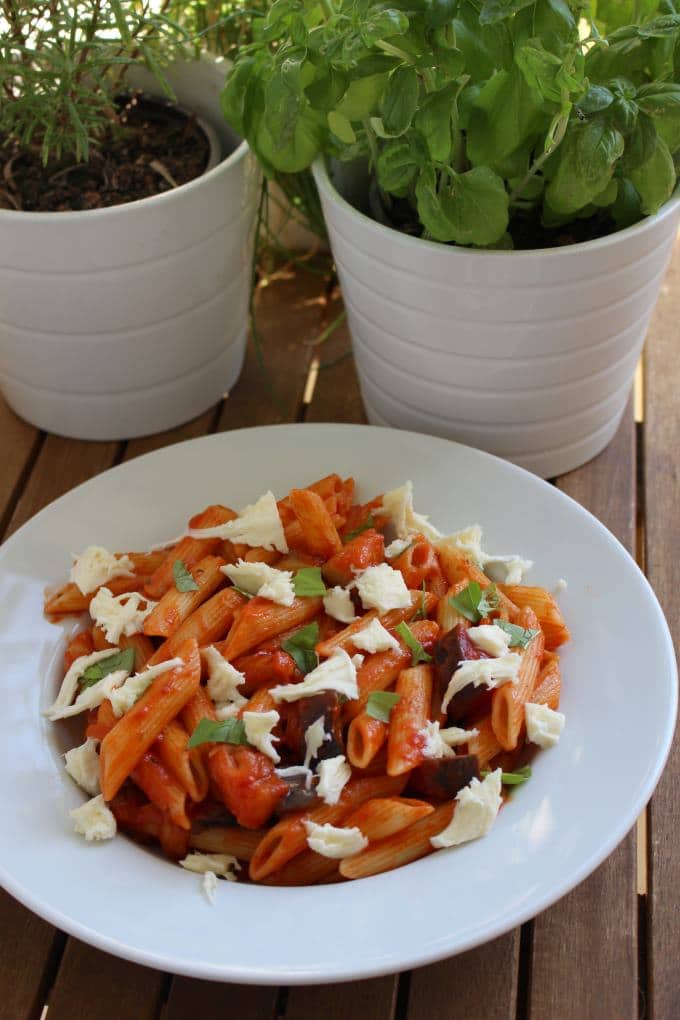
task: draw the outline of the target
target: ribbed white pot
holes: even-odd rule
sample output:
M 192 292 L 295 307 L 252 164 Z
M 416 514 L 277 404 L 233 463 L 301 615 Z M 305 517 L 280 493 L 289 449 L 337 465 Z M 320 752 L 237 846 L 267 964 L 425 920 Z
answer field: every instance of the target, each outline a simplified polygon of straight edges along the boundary
M 35 213 L 0 210 L 0 389 L 17 414 L 40 428 L 79 439 L 119 439 L 161 431 L 194 417 L 213 405 L 235 382 L 241 370 L 247 335 L 248 303 L 258 172 L 247 147 L 224 122 L 218 101 L 226 70 L 213 60 L 174 65 L 168 76 L 181 106 L 197 113 L 216 130 L 225 158 L 199 178 L 166 193 L 111 208 L 79 212 Z M 135 70 L 133 84 L 157 92 L 145 72 Z
M 608 237 L 564 247 L 530 251 L 477 251 L 423 241 L 387 228 L 357 210 L 338 191 L 324 164 L 318 161 L 314 169 L 344 297 L 362 393 L 369 421 L 450 438 L 496 453 L 546 478 L 577 468 L 600 452 L 613 436 L 622 417 L 654 304 L 669 260 L 680 217 L 680 198 L 677 194 L 654 216 Z

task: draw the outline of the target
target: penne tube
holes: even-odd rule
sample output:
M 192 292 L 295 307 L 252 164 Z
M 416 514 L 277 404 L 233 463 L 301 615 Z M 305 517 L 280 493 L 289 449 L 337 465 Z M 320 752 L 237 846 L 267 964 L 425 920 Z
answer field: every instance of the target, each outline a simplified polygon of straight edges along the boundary
M 134 575 L 141 578 L 148 578 L 161 564 L 173 547 L 158 551 L 116 553 L 117 556 L 127 555 L 132 562 Z
M 544 649 L 544 636 L 538 625 L 535 613 L 529 608 L 523 608 L 518 615 L 518 625 L 528 629 L 537 629 L 538 633 L 521 653 L 521 661 L 517 682 L 507 683 L 493 691 L 491 720 L 494 733 L 503 750 L 511 751 L 517 748 L 525 728 L 525 718 L 524 705 L 530 699 L 537 680 Z
M 493 728 L 490 715 L 474 722 L 473 727 L 478 731 L 477 735 L 470 738 L 468 742 L 468 753 L 477 757 L 480 769 L 485 768 L 503 749 L 499 743 Z
M 302 489 L 292 489 L 288 498 L 290 506 L 301 528 L 305 548 L 313 555 L 322 557 L 326 559 L 332 556 L 343 547 L 336 527 L 326 505 L 319 494 L 310 490 Z
M 155 652 L 155 647 L 151 639 L 141 633 L 137 633 L 130 636 L 122 634 L 119 640 L 118 644 L 121 649 L 133 648 L 135 652 L 135 659 L 134 666 L 135 672 L 142 672 Z
M 245 676 L 245 681 L 239 689 L 244 695 L 248 696 L 261 688 L 267 688 L 278 685 L 287 685 L 301 679 L 301 674 L 294 661 L 288 653 L 279 648 L 271 649 L 260 648 L 236 659 L 233 664 L 235 668 Z M 222 655 L 223 642 L 215 645 Z
M 358 768 L 364 769 L 368 767 L 387 740 L 388 728 L 387 724 L 370 716 L 364 710 L 353 718 L 348 729 L 346 745 L 347 756 L 350 764 Z
M 171 720 L 166 726 L 152 746 L 151 751 L 160 761 L 176 781 L 194 802 L 200 802 L 206 797 L 209 789 L 208 775 L 200 755 L 196 754 L 198 747 L 189 752 L 187 745 L 189 736 L 183 725 L 177 720 Z
M 358 879 L 381 873 L 404 865 L 432 853 L 434 849 L 430 841 L 432 837 L 443 831 L 450 822 L 453 815 L 454 804 L 450 802 L 441 805 L 406 829 L 401 830 L 386 838 L 369 844 L 367 848 L 358 854 L 340 861 L 340 874 L 346 878 Z
M 352 640 L 354 635 L 377 617 L 385 628 L 389 630 L 393 629 L 403 621 L 407 621 L 424 608 L 425 616 L 434 609 L 437 603 L 437 597 L 428 592 L 424 593 L 420 591 L 410 591 L 411 599 L 411 606 L 403 609 L 396 609 L 380 615 L 375 610 L 371 610 L 355 620 L 334 636 L 317 644 L 317 651 L 320 656 L 325 657 L 332 655 L 335 650 L 339 648 L 349 651 L 354 651 Z
M 209 773 L 226 807 L 234 816 L 238 824 L 248 829 L 259 829 L 268 821 L 279 803 L 288 791 L 288 786 L 275 772 L 271 759 L 263 753 L 247 747 L 221 744 L 212 746 L 207 755 Z
M 270 694 L 268 688 L 264 687 L 259 689 L 252 695 L 239 713 L 240 717 L 245 712 L 268 712 L 274 710 L 278 710 L 279 707 Z
M 76 585 L 69 582 L 45 597 L 44 612 L 49 615 L 66 615 L 82 613 L 87 611 L 91 601 L 102 586 L 94 591 L 84 595 Z M 118 576 L 107 582 L 105 586 L 115 595 L 136 591 L 141 591 L 144 587 L 146 578 L 142 577 L 122 577 Z
M 328 586 L 345 586 L 354 580 L 357 573 L 383 562 L 385 558 L 384 553 L 385 546 L 383 536 L 373 529 L 368 529 L 347 542 L 344 546 L 323 565 L 323 574 Z
M 186 792 L 154 754 L 147 752 L 142 757 L 132 773 L 131 778 L 140 789 L 146 794 L 150 801 L 167 814 L 171 821 L 180 828 L 190 830 L 190 823 L 186 813 Z
M 441 567 L 445 578 L 450 585 L 456 585 L 463 580 L 465 583 L 462 588 L 466 587 L 471 581 L 476 581 L 482 589 L 491 586 L 492 582 L 482 570 L 461 550 L 442 541 L 435 543 Z M 518 612 L 518 607 L 509 595 L 505 586 L 495 586 L 499 596 L 501 613 L 514 623 Z
M 174 583 L 174 565 L 179 559 L 189 570 L 204 557 L 217 552 L 221 545 L 221 538 L 197 538 L 185 536 L 170 551 L 166 552 L 161 563 L 148 579 L 145 589 L 149 597 L 155 600 L 159 600 Z M 232 509 L 218 505 L 208 507 L 189 521 L 189 528 L 208 528 L 229 522 L 238 516 Z
M 121 829 L 129 833 L 141 842 L 155 840 L 160 843 L 163 853 L 169 858 L 179 860 L 186 855 L 189 845 L 189 832 L 173 823 L 166 813 L 160 810 L 155 804 L 141 801 L 141 795 L 135 787 L 129 787 L 117 795 L 109 805 Z
M 190 572 L 198 589 L 180 592 L 173 584 L 163 595 L 144 622 L 144 635 L 169 638 L 177 631 L 181 624 L 226 581 L 219 568 L 226 562 L 221 557 L 208 556 L 195 563 Z
M 246 599 L 233 588 L 223 588 L 195 610 L 180 626 L 173 636 L 165 641 L 155 652 L 148 664 L 153 665 L 176 656 L 181 645 L 189 639 L 193 639 L 201 646 L 211 644 L 224 637 L 232 625 L 236 612 L 245 604 Z
M 280 605 L 256 596 L 250 600 L 239 614 L 225 642 L 221 647 L 222 654 L 230 661 L 247 652 L 263 642 L 293 628 L 297 628 L 308 622 L 322 610 L 322 600 L 318 598 L 296 598 L 290 607 Z
M 466 618 L 455 609 L 450 600 L 466 588 L 469 582 L 466 580 L 462 580 L 453 584 L 448 587 L 444 596 L 440 598 L 437 608 L 436 618 L 443 634 L 452 630 L 461 623 L 465 626 L 469 626 Z
M 548 653 L 540 670 L 535 687 L 529 699 L 534 703 L 546 705 L 553 710 L 557 710 L 560 704 L 561 682 L 561 673 L 558 659 L 556 655 Z
M 271 886 L 308 886 L 330 881 L 339 875 L 338 860 L 325 857 L 310 850 L 304 850 L 292 859 L 282 868 L 263 879 L 260 884 Z
M 183 664 L 158 676 L 140 698 L 116 723 L 102 741 L 100 752 L 100 784 L 105 801 L 110 801 L 168 723 L 178 714 L 191 698 L 200 685 L 200 658 L 196 641 L 189 638 L 177 651 L 179 657 L 183 659 Z
M 429 588 L 433 581 L 441 581 L 445 590 L 446 582 L 440 566 L 436 551 L 431 543 L 421 535 L 416 535 L 412 542 L 391 564 L 393 568 L 400 571 L 408 588 L 413 589 L 420 589 L 423 583 Z
M 424 741 L 420 733 L 428 721 L 433 687 L 433 671 L 431 666 L 419 665 L 402 671 L 396 683 L 396 692 L 399 696 L 399 701 L 394 705 L 390 717 L 388 740 L 387 774 L 391 776 L 399 776 L 409 771 L 424 760 Z
M 501 589 L 518 607 L 532 609 L 545 636 L 545 647 L 549 650 L 554 650 L 570 639 L 570 633 L 566 625 L 561 611 L 556 601 L 550 592 L 543 588 L 520 585 L 514 586 L 502 585 Z
M 344 819 L 343 826 L 348 827 L 357 827 L 370 842 L 384 839 L 408 827 L 424 817 L 433 813 L 434 806 L 423 800 L 398 797 L 391 798 L 375 798 L 367 801 Z
M 197 829 L 190 834 L 190 846 L 194 849 L 209 853 L 230 854 L 241 860 L 250 861 L 259 842 L 264 834 L 264 830 L 249 830 L 236 826 L 211 826 Z
M 180 714 L 180 718 L 189 735 L 191 735 L 200 721 L 205 718 L 216 721 L 216 714 L 214 706 L 204 686 L 199 686 L 191 698 L 183 708 Z
M 65 674 L 69 670 L 72 664 L 79 658 L 91 654 L 95 649 L 93 638 L 89 629 L 75 634 L 68 641 L 64 654 L 64 668 Z

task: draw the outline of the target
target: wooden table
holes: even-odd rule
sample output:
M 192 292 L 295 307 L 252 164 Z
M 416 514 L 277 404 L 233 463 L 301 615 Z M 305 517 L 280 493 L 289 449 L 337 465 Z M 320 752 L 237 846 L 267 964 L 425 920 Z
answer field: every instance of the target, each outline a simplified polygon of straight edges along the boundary
M 47 1013 L 49 1020 L 179 1020 L 193 1016 L 201 1020 L 440 1020 L 632 1020 L 676 1020 L 680 1015 L 680 834 L 680 745 L 678 741 L 650 808 L 619 848 L 586 882 L 541 916 L 480 949 L 414 972 L 343 985 L 282 989 L 213 984 L 160 973 L 105 955 L 52 928 L 0 892 L 0 1017 L 5 1020 L 39 1019 Z M 112 465 L 165 445 L 214 431 L 283 422 L 365 420 L 344 326 L 319 347 L 311 344 L 340 311 L 340 298 L 325 276 L 283 267 L 260 288 L 258 318 L 265 361 L 276 387 L 276 400 L 268 391 L 255 353 L 251 350 L 241 379 L 227 399 L 195 421 L 166 434 L 125 443 L 78 442 L 43 434 L 17 419 L 0 400 L 0 536 L 7 536 L 48 502 Z M 680 627 L 680 594 L 675 557 L 680 551 L 677 516 L 680 505 L 680 360 L 676 343 L 680 316 L 680 250 L 678 246 L 650 329 L 644 365 L 644 396 L 639 384 L 615 440 L 598 459 L 554 483 L 597 515 L 639 560 L 658 594 L 677 635 Z

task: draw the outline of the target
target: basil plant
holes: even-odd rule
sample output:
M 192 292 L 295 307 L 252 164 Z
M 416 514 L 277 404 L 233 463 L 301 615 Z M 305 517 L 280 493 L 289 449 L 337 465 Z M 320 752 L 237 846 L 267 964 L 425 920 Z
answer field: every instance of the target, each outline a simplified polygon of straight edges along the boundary
M 222 96 L 225 116 L 248 141 L 268 174 L 301 172 L 320 154 L 347 162 L 363 157 L 369 167 L 374 210 L 390 224 L 436 241 L 483 247 L 533 246 L 537 237 L 559 227 L 567 236 L 578 221 L 594 224 L 595 233 L 607 233 L 657 211 L 674 190 L 680 147 L 680 18 L 672 0 L 399 0 L 381 3 L 364 0 L 276 0 L 267 13 L 253 24 L 253 42 L 241 49 Z

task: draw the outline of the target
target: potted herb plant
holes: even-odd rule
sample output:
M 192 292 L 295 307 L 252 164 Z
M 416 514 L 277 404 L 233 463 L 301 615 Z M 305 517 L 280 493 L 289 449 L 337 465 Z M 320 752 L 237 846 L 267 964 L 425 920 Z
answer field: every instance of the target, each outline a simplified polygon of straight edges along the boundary
M 680 217 L 675 159 L 680 156 L 680 17 L 671 0 L 627 0 L 401 0 L 378 4 L 363 0 L 276 0 L 250 45 L 243 48 L 228 79 L 222 108 L 247 139 L 267 172 L 298 172 L 313 164 L 346 306 L 368 420 L 443 435 L 491 450 L 546 476 L 564 472 L 591 458 L 605 446 L 618 426 Z
M 257 173 L 245 142 L 224 122 L 219 105 L 227 65 L 211 59 L 196 60 L 195 43 L 186 24 L 187 5 L 88 0 L 74 4 L 0 2 L 0 387 L 16 412 L 40 428 L 79 438 L 114 439 L 160 431 L 190 418 L 211 406 L 238 378 L 245 350 Z

